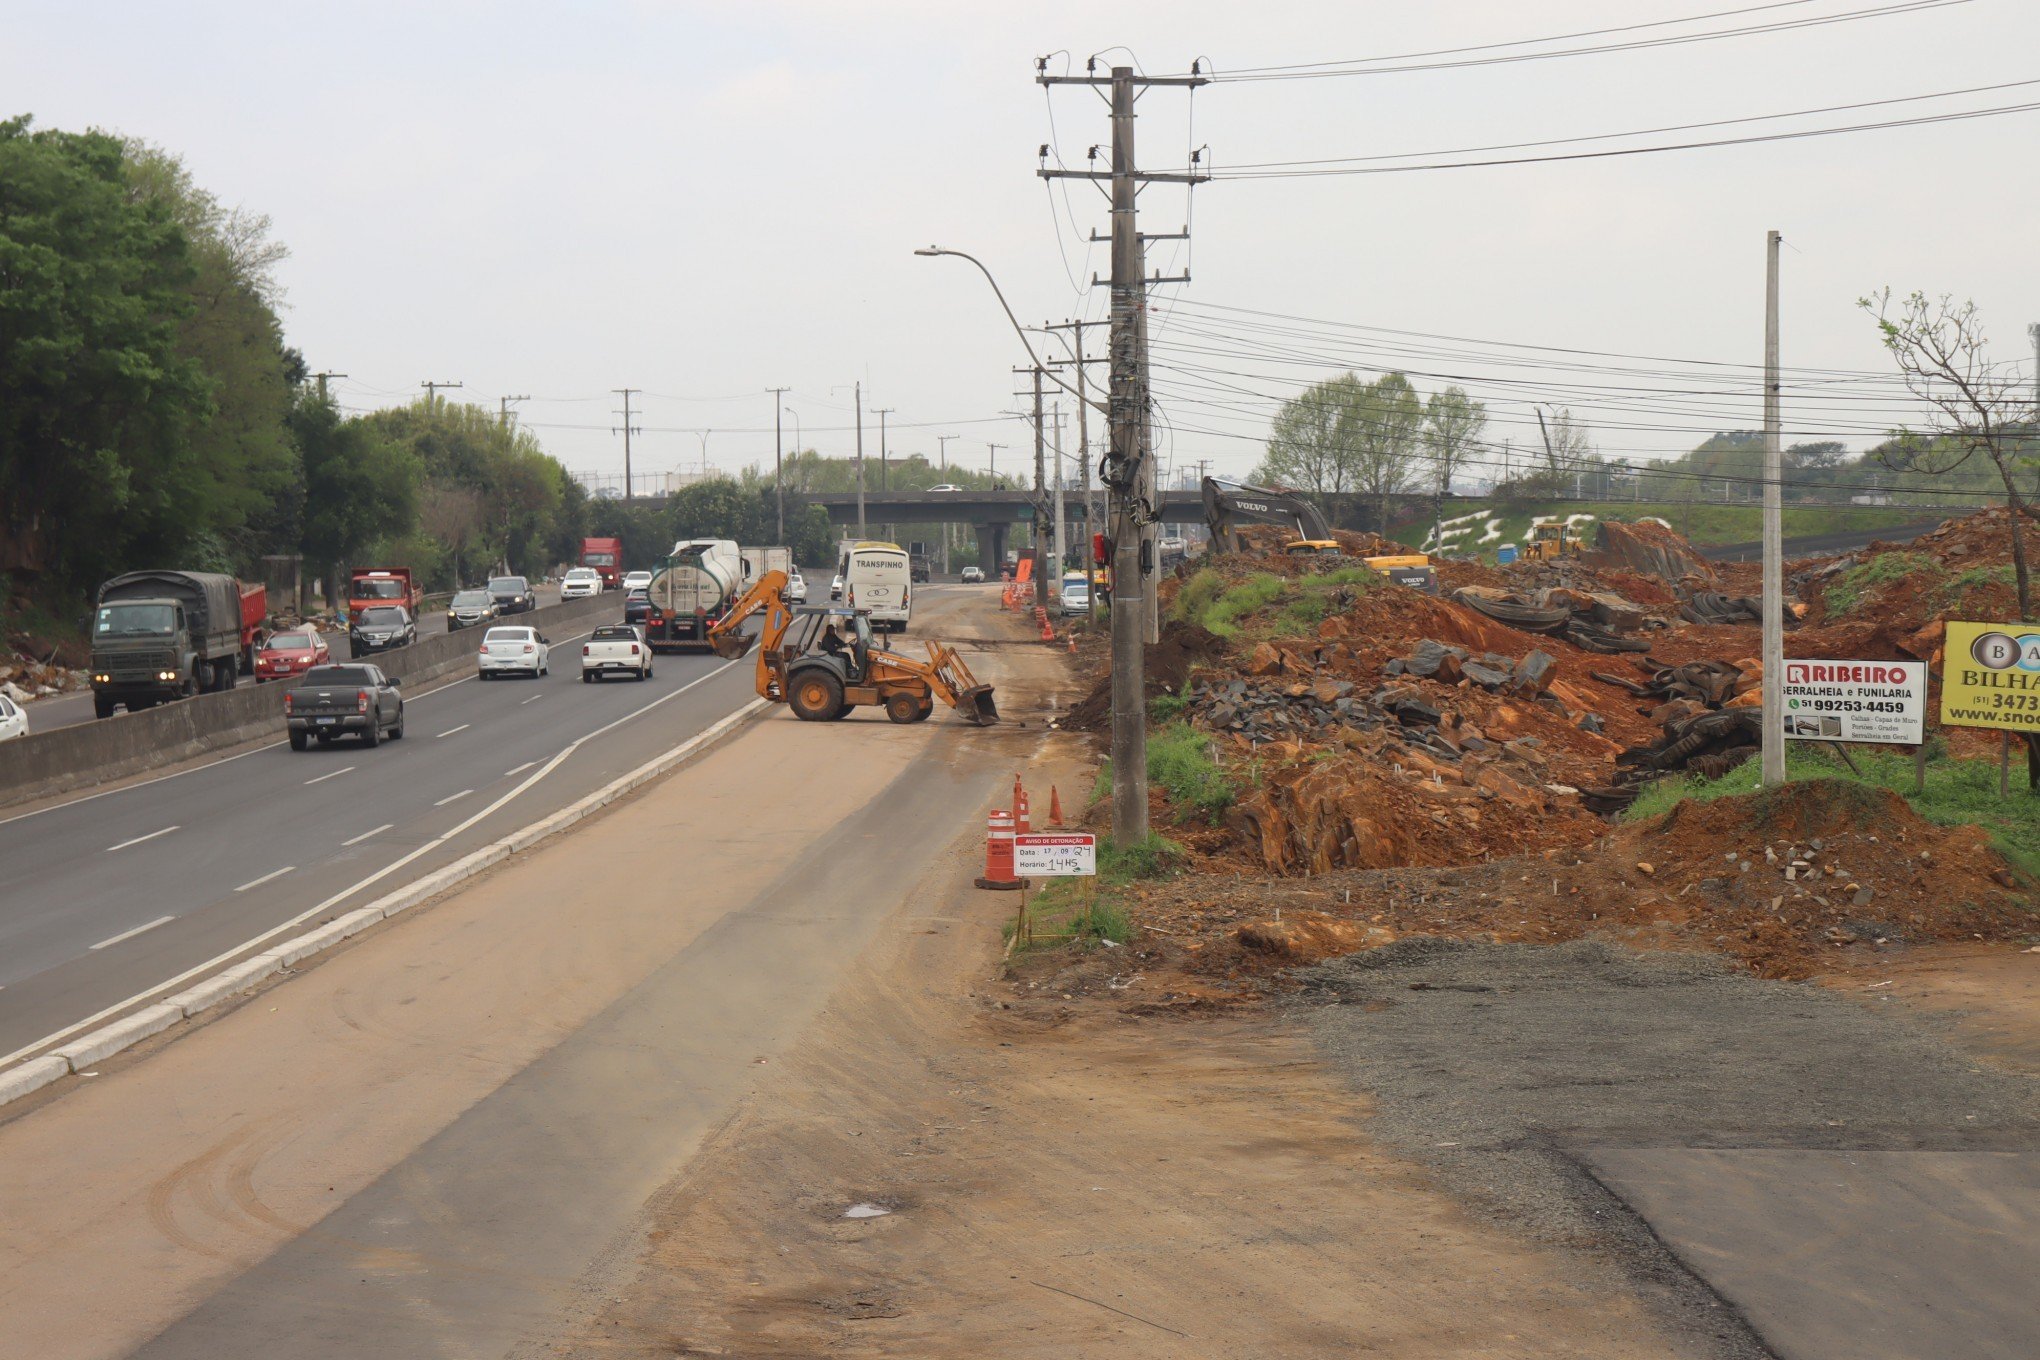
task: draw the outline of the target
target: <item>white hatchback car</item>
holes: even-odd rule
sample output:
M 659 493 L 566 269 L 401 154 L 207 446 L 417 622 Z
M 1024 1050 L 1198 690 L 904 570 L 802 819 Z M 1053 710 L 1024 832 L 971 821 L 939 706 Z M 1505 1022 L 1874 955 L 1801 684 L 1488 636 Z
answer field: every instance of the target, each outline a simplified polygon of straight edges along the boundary
M 602 577 L 594 568 L 579 567 L 569 570 L 562 579 L 560 593 L 562 601 L 592 597 L 600 594 L 603 588 Z
M 653 579 L 653 573 L 649 571 L 633 571 L 625 574 L 622 579 L 621 587 L 626 593 L 634 589 L 648 589 Z
M 29 734 L 28 719 L 23 707 L 4 695 L 0 695 L 0 740 L 5 740 L 24 737 Z
M 549 645 L 536 629 L 528 626 L 500 626 L 490 628 L 484 638 L 478 657 L 478 672 L 481 679 L 488 680 L 501 673 L 528 674 L 535 678 L 549 673 Z
M 786 594 L 789 603 L 802 604 L 807 602 L 808 588 L 805 579 L 797 567 L 789 570 Z

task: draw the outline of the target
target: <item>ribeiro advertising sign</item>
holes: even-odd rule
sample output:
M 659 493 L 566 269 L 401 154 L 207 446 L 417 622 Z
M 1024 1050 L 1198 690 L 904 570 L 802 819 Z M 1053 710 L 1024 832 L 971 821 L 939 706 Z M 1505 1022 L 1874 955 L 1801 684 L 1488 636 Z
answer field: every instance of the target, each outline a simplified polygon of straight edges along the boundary
M 1949 622 L 1946 627 L 1942 681 L 1941 718 L 1944 725 L 2040 731 L 2040 625 Z
M 1806 659 L 1785 661 L 1783 674 L 1784 732 L 1788 738 L 1863 743 L 1918 745 L 1924 741 L 1924 715 L 1927 693 L 1927 669 L 1924 663 Z

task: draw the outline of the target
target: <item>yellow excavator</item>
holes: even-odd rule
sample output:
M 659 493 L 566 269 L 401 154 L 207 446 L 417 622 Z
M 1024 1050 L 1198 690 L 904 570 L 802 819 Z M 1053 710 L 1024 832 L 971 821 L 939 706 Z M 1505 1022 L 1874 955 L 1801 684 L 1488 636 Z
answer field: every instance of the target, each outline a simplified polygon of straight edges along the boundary
M 1548 520 L 1534 525 L 1523 555 L 1527 561 L 1550 561 L 1561 557 L 1577 555 L 1584 551 L 1584 542 L 1579 532 L 1569 522 Z
M 867 614 L 844 606 L 793 607 L 786 598 L 787 574 L 776 570 L 764 573 L 707 635 L 713 651 L 728 660 L 740 659 L 757 645 L 756 690 L 763 699 L 787 703 L 802 720 L 827 721 L 841 718 L 856 706 L 881 706 L 893 723 L 912 723 L 927 719 L 938 696 L 972 725 L 989 726 L 999 721 L 991 686 L 979 683 L 953 648 L 928 640 L 926 662 L 875 648 Z M 756 636 L 742 631 L 743 623 L 763 613 L 763 626 Z

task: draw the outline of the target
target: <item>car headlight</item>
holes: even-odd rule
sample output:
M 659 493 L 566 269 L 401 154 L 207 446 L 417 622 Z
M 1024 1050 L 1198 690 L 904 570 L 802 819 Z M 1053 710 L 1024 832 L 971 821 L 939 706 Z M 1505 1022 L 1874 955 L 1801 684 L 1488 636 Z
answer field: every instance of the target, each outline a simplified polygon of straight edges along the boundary
M 157 672 L 157 679 L 160 681 L 174 681 L 177 677 L 175 671 L 165 671 Z

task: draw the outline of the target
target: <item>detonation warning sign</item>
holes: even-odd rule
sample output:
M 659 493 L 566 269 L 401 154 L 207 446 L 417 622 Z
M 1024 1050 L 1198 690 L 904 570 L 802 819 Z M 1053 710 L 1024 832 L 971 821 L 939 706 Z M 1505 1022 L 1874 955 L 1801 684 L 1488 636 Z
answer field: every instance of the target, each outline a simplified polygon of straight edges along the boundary
M 1928 670 L 1924 663 L 1808 659 L 1785 661 L 1783 677 L 1784 733 L 1788 738 L 1863 743 L 1917 745 L 1923 742 Z

